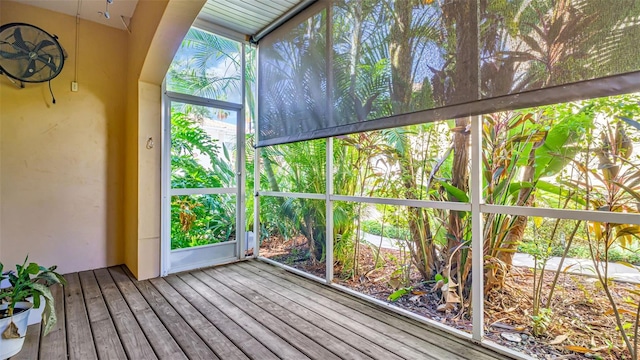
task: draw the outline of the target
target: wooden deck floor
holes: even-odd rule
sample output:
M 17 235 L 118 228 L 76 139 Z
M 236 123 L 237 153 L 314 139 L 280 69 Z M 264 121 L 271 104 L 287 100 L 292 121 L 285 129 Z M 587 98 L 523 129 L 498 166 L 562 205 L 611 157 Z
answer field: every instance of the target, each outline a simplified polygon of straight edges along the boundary
M 54 289 L 58 313 L 58 326 L 46 337 L 40 337 L 40 325 L 30 326 L 23 350 L 12 359 L 81 360 L 102 359 L 303 359 L 474 359 L 506 359 L 497 354 L 371 304 L 258 261 L 249 261 L 230 265 L 137 282 L 123 266 L 66 275 L 68 286 Z

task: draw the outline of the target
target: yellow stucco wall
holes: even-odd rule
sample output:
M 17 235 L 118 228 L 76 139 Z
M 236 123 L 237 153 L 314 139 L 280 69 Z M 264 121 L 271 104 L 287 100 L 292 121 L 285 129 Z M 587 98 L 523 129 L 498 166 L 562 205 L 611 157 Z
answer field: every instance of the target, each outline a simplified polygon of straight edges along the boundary
M 3 0 L 0 4 L 0 23 L 17 22 L 31 23 L 57 35 L 69 55 L 62 72 L 52 83 L 58 104 L 52 105 L 46 84 L 33 84 L 18 90 L 6 78 L 0 80 L 0 261 L 10 266 L 21 261 L 28 252 L 31 258 L 46 265 L 57 264 L 63 273 L 97 268 L 125 263 L 140 280 L 156 276 L 160 273 L 161 121 L 161 83 L 176 50 L 206 0 L 139 0 L 131 24 L 131 33 L 82 20 L 79 24 L 78 79 L 80 91 L 71 93 L 70 84 L 74 77 L 75 55 L 75 17 Z M 151 149 L 145 147 L 150 136 L 155 146 Z
M 131 22 L 132 33 L 130 34 L 128 46 L 127 95 L 125 146 L 126 155 L 125 162 L 125 205 L 124 209 L 125 219 L 125 263 L 136 277 L 147 278 L 159 273 L 159 239 L 157 250 L 139 250 L 141 240 L 139 228 L 149 222 L 144 220 L 151 213 L 156 212 L 149 205 L 139 201 L 139 190 L 150 180 L 140 180 L 139 175 L 146 179 L 154 175 L 139 170 L 140 160 L 139 152 L 146 150 L 146 154 L 160 154 L 160 146 L 159 139 L 153 138 L 157 146 L 150 150 L 146 149 L 146 139 L 142 139 L 146 134 L 139 131 L 140 112 L 145 112 L 145 107 L 157 107 L 156 112 L 160 114 L 160 92 L 151 98 L 157 98 L 157 101 L 146 102 L 141 96 L 139 83 L 140 75 L 157 27 L 166 9 L 168 0 L 140 0 Z M 151 257 L 158 258 L 157 264 L 146 264 L 139 266 L 139 258 L 146 259 Z M 152 116 L 150 122 L 156 122 L 161 127 L 161 118 Z M 156 168 L 149 171 L 160 173 L 159 162 Z M 160 212 L 159 207 L 156 215 L 159 220 Z M 148 210 L 143 210 L 142 219 L 140 215 L 141 208 Z M 159 202 L 160 192 L 156 194 Z
M 76 58 L 75 40 L 76 18 L 10 1 L 1 0 L 0 5 L 0 23 L 24 22 L 36 25 L 57 36 L 68 54 L 62 73 L 51 82 L 57 103 L 53 106 L 46 83 L 26 85 L 25 89 L 18 89 L 2 76 L 0 80 L 0 203 L 0 261 L 10 266 L 23 260 L 25 255 L 45 265 L 57 264 L 63 273 L 124 263 L 124 166 L 125 124 L 128 34 L 124 31 L 82 20 L 79 24 L 79 50 Z M 78 68 L 79 92 L 70 92 L 76 64 Z
M 127 199 L 125 217 L 126 236 L 125 263 L 140 280 L 160 275 L 161 189 L 161 131 L 162 127 L 161 114 L 161 83 L 178 47 L 206 0 L 139 0 L 132 21 L 132 32 L 129 43 L 129 62 L 128 81 L 129 91 L 127 110 L 127 153 L 125 198 Z M 151 149 L 147 149 L 146 145 L 149 138 L 153 138 L 155 146 Z

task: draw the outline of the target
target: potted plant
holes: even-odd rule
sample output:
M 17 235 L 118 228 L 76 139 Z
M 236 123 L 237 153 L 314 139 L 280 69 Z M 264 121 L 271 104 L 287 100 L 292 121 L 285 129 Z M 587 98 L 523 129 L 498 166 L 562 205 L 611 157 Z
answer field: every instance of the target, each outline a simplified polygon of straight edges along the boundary
M 55 272 L 56 267 L 45 268 L 35 263 L 27 263 L 27 258 L 22 265 L 16 265 L 16 272 L 5 275 L 0 275 L 0 281 L 7 277 L 11 286 L 0 290 L 0 359 L 4 360 L 18 353 L 22 348 L 27 329 L 28 318 L 32 307 L 40 307 L 41 299 L 44 299 L 44 308 L 41 316 L 44 328 L 44 335 L 48 334 L 56 323 L 56 318 L 53 297 L 49 288 L 53 284 L 65 283 L 64 277 Z M 0 274 L 2 274 L 4 265 L 0 262 Z M 33 304 L 27 299 L 32 298 Z
M 40 296 L 39 301 L 40 302 L 39 306 L 33 306 L 29 313 L 28 322 L 28 326 L 40 323 L 42 319 L 41 319 L 44 308 L 44 304 L 45 300 L 43 296 Z M 0 273 L 0 293 L 4 289 L 12 287 L 9 280 L 8 275 L 14 271 L 8 271 L 4 273 Z M 32 297 L 28 297 L 27 301 L 33 304 L 34 302 Z
M 11 286 L 8 279 L 8 275 L 9 271 L 8 271 L 5 273 L 2 272 L 2 270 L 0 270 L 0 290 L 7 288 Z

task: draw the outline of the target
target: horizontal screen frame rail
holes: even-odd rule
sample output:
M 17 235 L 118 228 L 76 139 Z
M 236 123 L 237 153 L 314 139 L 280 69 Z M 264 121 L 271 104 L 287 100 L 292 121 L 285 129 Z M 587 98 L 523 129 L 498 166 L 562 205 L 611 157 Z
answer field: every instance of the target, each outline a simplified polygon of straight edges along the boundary
M 237 195 L 237 187 L 233 188 L 174 188 L 170 189 L 169 194 L 171 196 L 178 196 L 201 195 L 209 195 L 226 194 L 230 194 Z
M 428 208 L 446 210 L 471 212 L 471 204 L 459 202 L 441 201 L 435 201 L 408 199 L 386 198 L 357 196 L 335 195 L 330 195 L 330 201 L 337 201 L 354 202 L 374 204 L 406 206 L 420 208 Z M 289 198 L 294 198 L 320 200 L 326 200 L 326 194 L 308 193 L 297 193 L 266 191 L 259 191 L 258 196 Z
M 199 106 L 210 107 L 217 109 L 235 111 L 239 113 L 242 109 L 243 105 L 238 103 L 235 103 L 202 97 L 168 91 L 164 93 L 171 102 L 176 102 Z
M 481 213 L 514 215 L 542 217 L 547 218 L 587 221 L 598 222 L 605 223 L 603 222 L 622 224 L 627 224 L 640 225 L 640 214 L 590 210 L 576 210 L 532 207 L 520 206 L 488 205 L 480 205 Z

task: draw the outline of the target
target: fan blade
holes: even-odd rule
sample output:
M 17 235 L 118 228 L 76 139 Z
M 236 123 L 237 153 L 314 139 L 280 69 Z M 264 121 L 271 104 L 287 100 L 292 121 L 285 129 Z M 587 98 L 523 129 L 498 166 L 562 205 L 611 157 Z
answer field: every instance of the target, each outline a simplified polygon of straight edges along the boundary
M 37 57 L 37 60 L 41 61 L 45 65 L 49 67 L 54 74 L 57 70 L 57 66 L 52 62 L 52 58 L 50 55 L 46 54 L 47 55 L 43 56 L 41 55 Z M 47 57 L 49 58 L 45 57 L 45 56 L 49 56 Z
M 10 52 L 0 51 L 0 57 L 7 59 L 24 59 L 29 57 L 27 53 L 14 53 Z
M 28 52 L 30 52 L 30 48 L 28 47 L 24 41 L 22 36 L 20 27 L 17 27 L 14 32 L 13 36 L 14 36 L 15 41 L 12 45 L 15 47 L 17 47 L 22 50 Z
M 36 67 L 35 60 L 30 60 L 29 64 L 27 68 L 22 76 L 23 79 L 29 78 L 35 74 L 36 74 Z
M 55 43 L 51 41 L 47 40 L 42 40 L 41 42 L 36 45 L 33 51 L 36 52 L 41 51 L 39 50 L 45 47 L 55 45 Z

